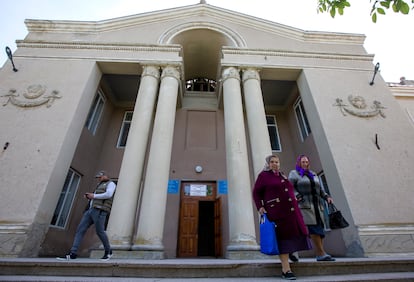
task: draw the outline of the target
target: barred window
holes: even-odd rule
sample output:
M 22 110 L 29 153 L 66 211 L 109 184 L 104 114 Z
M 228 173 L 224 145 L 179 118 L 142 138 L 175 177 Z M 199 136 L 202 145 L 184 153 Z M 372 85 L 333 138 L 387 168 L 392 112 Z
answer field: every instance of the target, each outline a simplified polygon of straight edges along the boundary
M 294 105 L 294 109 L 299 128 L 300 130 L 302 142 L 303 141 L 307 138 L 306 137 L 310 135 L 311 131 L 307 116 L 306 115 L 304 107 L 301 98 L 298 98 Z
M 65 228 L 68 220 L 71 208 L 73 204 L 76 193 L 80 182 L 81 176 L 76 172 L 70 168 L 67 175 L 55 210 L 52 218 L 51 225 L 55 227 Z
M 126 145 L 127 139 L 129 132 L 131 121 L 132 121 L 133 111 L 126 111 L 124 115 L 123 121 L 121 127 L 118 139 L 117 146 L 119 148 L 124 148 Z
M 98 126 L 103 110 L 105 101 L 103 93 L 99 89 L 96 95 L 91 107 L 87 118 L 86 125 L 85 125 L 90 132 L 94 135 L 95 135 Z
M 186 86 L 185 86 L 187 91 L 191 91 L 210 92 L 215 92 L 215 91 L 217 87 L 217 82 L 213 80 L 206 78 L 194 78 L 186 81 Z
M 280 152 L 281 150 L 280 138 L 279 137 L 278 129 L 275 116 L 271 115 L 267 115 L 266 118 L 267 122 L 267 126 L 269 134 L 271 145 L 272 151 L 276 151 Z

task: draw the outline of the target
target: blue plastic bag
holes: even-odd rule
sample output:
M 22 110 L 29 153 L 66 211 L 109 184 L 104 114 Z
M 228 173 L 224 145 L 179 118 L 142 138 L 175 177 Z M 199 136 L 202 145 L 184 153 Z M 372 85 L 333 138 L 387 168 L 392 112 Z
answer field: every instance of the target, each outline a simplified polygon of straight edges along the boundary
M 262 214 L 260 220 L 260 249 L 262 253 L 269 255 L 278 255 L 279 253 L 276 234 L 276 224 L 268 219 L 266 214 Z

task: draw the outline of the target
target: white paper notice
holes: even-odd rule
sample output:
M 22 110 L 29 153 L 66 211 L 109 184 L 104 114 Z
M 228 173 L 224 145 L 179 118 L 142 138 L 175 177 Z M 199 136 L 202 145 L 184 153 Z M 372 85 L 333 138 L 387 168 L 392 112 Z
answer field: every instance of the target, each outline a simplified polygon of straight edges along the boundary
M 207 185 L 200 184 L 200 185 L 195 184 L 191 184 L 190 189 L 190 196 L 206 196 L 207 194 Z

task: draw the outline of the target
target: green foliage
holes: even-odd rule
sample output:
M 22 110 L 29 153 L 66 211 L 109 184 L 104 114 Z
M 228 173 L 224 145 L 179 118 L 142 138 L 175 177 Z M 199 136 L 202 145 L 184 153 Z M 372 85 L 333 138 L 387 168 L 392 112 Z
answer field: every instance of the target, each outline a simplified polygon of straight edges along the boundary
M 377 21 L 377 15 L 385 15 L 387 10 L 391 8 L 394 13 L 400 13 L 405 15 L 409 14 L 410 10 L 414 9 L 414 0 L 411 0 L 411 2 L 402 0 L 370 0 L 370 2 L 373 2 L 372 8 L 370 14 L 371 14 L 371 18 L 374 23 Z M 344 8 L 352 6 L 348 0 L 318 0 L 318 11 L 322 13 L 327 12 L 334 18 L 336 14 L 343 15 L 344 13 Z

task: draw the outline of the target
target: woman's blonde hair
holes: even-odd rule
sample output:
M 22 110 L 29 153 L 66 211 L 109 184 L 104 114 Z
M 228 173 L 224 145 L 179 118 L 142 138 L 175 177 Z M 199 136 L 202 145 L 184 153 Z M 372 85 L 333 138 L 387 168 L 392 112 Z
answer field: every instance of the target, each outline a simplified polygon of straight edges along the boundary
M 279 159 L 280 162 L 280 157 L 278 155 L 274 154 L 267 156 L 265 159 L 266 162 L 264 167 L 263 170 L 266 171 L 267 171 L 271 170 L 269 164 L 270 164 L 270 160 L 273 158 L 275 158 Z

